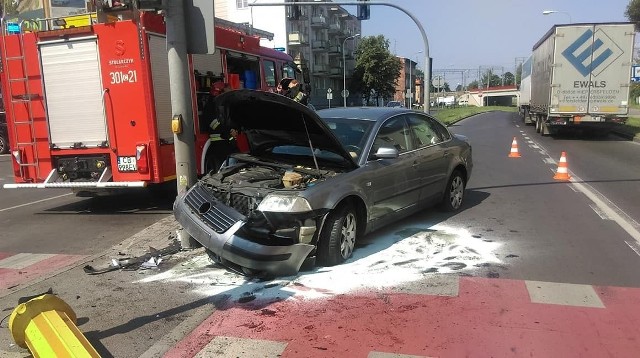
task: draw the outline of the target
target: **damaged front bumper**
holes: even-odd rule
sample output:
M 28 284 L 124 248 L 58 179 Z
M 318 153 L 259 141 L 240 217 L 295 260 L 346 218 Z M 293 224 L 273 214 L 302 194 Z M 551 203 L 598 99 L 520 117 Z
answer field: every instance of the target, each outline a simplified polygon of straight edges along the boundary
M 208 195 L 198 184 L 176 198 L 173 211 L 175 218 L 192 237 L 215 255 L 220 258 L 222 263 L 229 262 L 240 267 L 262 272 L 272 275 L 283 276 L 296 274 L 307 257 L 315 247 L 314 245 L 300 243 L 282 246 L 263 245 L 239 236 L 238 232 L 246 222 L 247 218 L 236 210 L 225 205 Z

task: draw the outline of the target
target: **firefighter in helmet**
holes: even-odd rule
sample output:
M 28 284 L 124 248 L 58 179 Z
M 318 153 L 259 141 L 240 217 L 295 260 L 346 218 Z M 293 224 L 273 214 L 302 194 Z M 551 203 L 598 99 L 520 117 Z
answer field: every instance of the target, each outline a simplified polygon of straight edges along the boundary
M 209 98 L 203 109 L 203 117 L 208 123 L 209 140 L 210 144 L 205 159 L 207 171 L 216 170 L 220 167 L 229 154 L 233 153 L 233 147 L 230 142 L 230 129 L 220 122 L 215 104 L 215 97 L 230 90 L 230 86 L 222 81 L 216 81 L 211 86 Z
M 277 92 L 302 104 L 307 105 L 308 100 L 308 96 L 303 89 L 302 85 L 296 79 L 288 78 L 283 78 L 277 87 Z

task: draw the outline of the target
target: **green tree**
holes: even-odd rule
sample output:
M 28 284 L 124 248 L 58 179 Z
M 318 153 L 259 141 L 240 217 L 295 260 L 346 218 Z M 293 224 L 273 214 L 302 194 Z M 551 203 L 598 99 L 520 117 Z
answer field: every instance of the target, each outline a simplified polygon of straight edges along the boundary
M 632 22 L 636 24 L 636 30 L 640 32 L 640 0 L 630 0 L 627 6 L 624 14 L 628 19 L 631 23 Z
M 479 87 L 482 88 L 488 87 L 487 86 L 491 87 L 498 86 L 502 85 L 502 79 L 499 75 L 494 74 L 492 70 L 487 70 L 482 76 Z
M 2 0 L 1 2 L 0 0 L 0 13 L 4 16 L 9 16 L 17 14 L 18 12 L 17 8 L 19 4 L 19 1 L 6 0 Z
M 362 93 L 369 104 L 373 96 L 376 100 L 377 105 L 380 98 L 388 99 L 393 97 L 395 93 L 395 87 L 403 64 L 393 55 L 389 52 L 389 41 L 382 35 L 361 38 L 355 52 L 356 60 L 351 88 L 355 92 Z
M 507 72 L 503 75 L 504 81 L 504 85 L 514 85 L 515 83 L 515 77 L 512 72 Z
M 472 90 L 477 89 L 479 85 L 477 80 L 475 80 L 471 82 L 467 85 L 467 90 Z

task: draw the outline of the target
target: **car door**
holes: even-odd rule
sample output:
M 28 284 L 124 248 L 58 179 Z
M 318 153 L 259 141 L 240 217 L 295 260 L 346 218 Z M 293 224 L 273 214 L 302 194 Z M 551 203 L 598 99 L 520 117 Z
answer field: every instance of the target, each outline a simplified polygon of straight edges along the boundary
M 415 204 L 418 193 L 412 191 L 408 183 L 409 174 L 412 170 L 414 141 L 409 130 L 406 115 L 400 115 L 391 118 L 381 125 L 376 135 L 366 163 L 367 171 L 371 175 L 369 179 L 372 199 L 370 214 L 370 219 L 375 220 L 407 208 Z M 399 154 L 397 158 L 389 159 L 379 159 L 374 156 L 379 147 L 392 147 L 397 149 Z
M 421 201 L 432 199 L 440 195 L 447 179 L 449 164 L 453 155 L 449 149 L 447 144 L 451 138 L 445 128 L 439 128 L 439 123 L 426 115 L 416 113 L 409 115 L 408 119 L 411 131 L 415 141 L 416 151 L 413 160 L 416 174 L 415 177 L 409 179 L 411 185 L 420 187 L 420 192 L 419 197 Z M 444 129 L 445 133 L 440 129 Z

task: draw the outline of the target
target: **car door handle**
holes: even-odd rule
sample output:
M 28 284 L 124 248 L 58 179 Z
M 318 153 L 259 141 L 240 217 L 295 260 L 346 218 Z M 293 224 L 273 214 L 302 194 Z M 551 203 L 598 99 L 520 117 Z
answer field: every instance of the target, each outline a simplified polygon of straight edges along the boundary
M 443 152 L 443 156 L 446 157 L 450 155 L 448 154 L 450 154 L 448 150 L 446 150 Z
M 412 165 L 412 169 L 413 167 L 414 169 L 418 167 L 418 161 L 414 161 Z

